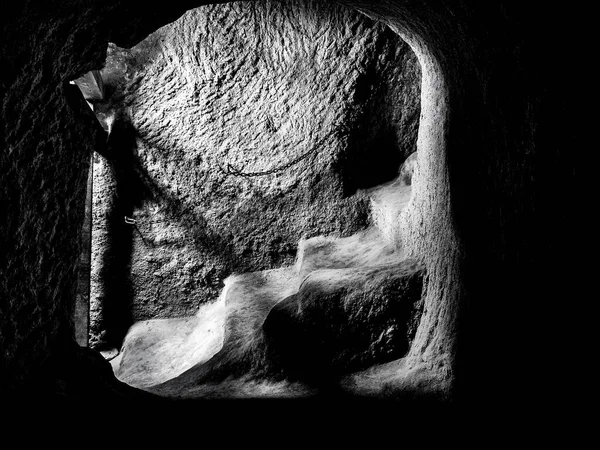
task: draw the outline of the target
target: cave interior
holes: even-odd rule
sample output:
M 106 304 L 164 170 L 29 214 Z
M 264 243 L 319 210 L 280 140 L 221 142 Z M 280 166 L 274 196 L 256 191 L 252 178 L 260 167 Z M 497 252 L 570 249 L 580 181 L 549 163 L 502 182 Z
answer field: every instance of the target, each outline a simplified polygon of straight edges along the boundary
M 564 397 L 546 374 L 548 361 L 565 350 L 566 303 L 578 296 L 574 262 L 581 247 L 563 236 L 578 238 L 573 189 L 575 182 L 575 96 L 556 92 L 572 74 L 558 74 L 552 62 L 568 43 L 553 40 L 555 27 L 576 31 L 570 12 L 522 6 L 511 1 L 429 0 L 369 0 L 365 1 L 263 0 L 210 4 L 186 0 L 150 5 L 138 2 L 33 1 L 2 6 L 1 83 L 2 112 L 0 297 L 1 395 L 9 405 L 67 405 L 76 409 L 105 406 L 116 414 L 120 406 L 192 411 L 187 418 L 254 413 L 258 404 L 273 415 L 333 414 L 373 419 L 373 411 L 385 411 L 386 419 L 459 411 L 481 419 L 507 407 L 516 415 L 537 414 Z

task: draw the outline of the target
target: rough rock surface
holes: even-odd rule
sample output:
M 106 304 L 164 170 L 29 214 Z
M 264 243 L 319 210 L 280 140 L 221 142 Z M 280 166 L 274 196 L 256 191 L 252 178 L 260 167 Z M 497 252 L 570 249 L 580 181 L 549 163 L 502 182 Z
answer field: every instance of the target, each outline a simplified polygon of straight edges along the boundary
M 422 299 L 423 271 L 415 261 L 404 260 L 395 264 L 361 269 L 328 269 L 315 271 L 305 278 L 298 292 L 275 305 L 265 320 L 263 327 L 269 349 L 270 358 L 280 365 L 290 377 L 316 383 L 334 379 L 341 374 L 367 368 L 372 365 L 403 357 L 408 350 L 419 322 L 422 310 Z
M 200 304 L 217 299 L 225 278 L 231 274 L 274 268 L 293 262 L 298 240 L 321 234 L 346 236 L 367 226 L 369 200 L 364 190 L 396 177 L 401 162 L 415 150 L 419 115 L 420 68 L 410 48 L 392 30 L 353 11 L 306 1 L 288 3 L 263 1 L 207 6 L 191 10 L 173 24 L 164 27 L 130 50 L 110 45 L 106 67 L 102 72 L 109 102 L 97 106 L 97 113 L 110 131 L 109 148 L 94 179 L 94 251 L 92 301 L 92 342 L 118 345 L 129 325 L 138 320 L 193 315 Z M 134 219 L 136 224 L 125 224 L 124 216 Z
M 127 333 L 120 356 L 111 362 L 118 378 L 131 385 L 169 397 L 201 398 L 230 397 L 301 397 L 331 389 L 342 375 L 405 356 L 413 339 L 423 311 L 423 266 L 406 255 L 389 230 L 381 229 L 390 223 L 380 220 L 373 226 L 347 237 L 316 236 L 299 242 L 295 265 L 278 269 L 247 273 L 228 277 L 218 301 L 202 307 L 195 316 L 181 319 L 157 319 L 137 322 Z M 382 214 L 376 211 L 385 208 L 384 199 L 401 198 L 399 215 L 410 199 L 411 187 L 398 180 L 370 190 L 370 195 L 379 200 L 371 203 L 374 218 Z
M 70 200 L 64 212 L 59 214 L 64 199 L 70 199 L 73 192 L 85 192 L 91 151 L 102 146 L 103 132 L 77 88 L 68 84 L 63 77 L 65 68 L 58 65 L 47 68 L 43 59 L 35 59 L 23 70 L 45 74 L 28 83 L 18 83 L 2 94 L 2 136 L 8 144 L 2 146 L 0 157 L 1 200 L 0 213 L 2 223 L 0 239 L 0 345 L 3 364 L 18 364 L 21 379 L 27 378 L 30 367 L 37 367 L 51 351 L 52 343 L 68 337 L 73 318 L 81 235 L 85 205 L 85 197 Z M 31 129 L 34 122 L 53 137 L 40 140 Z M 5 127 L 7 117 L 20 117 L 19 121 L 11 127 Z M 60 167 L 69 167 L 74 171 L 69 177 L 62 176 Z M 48 174 L 46 158 L 51 159 L 57 168 Z M 0 381 L 11 372 L 0 365 Z M 43 114 L 43 108 L 52 108 L 52 114 Z M 44 88 L 49 83 L 53 88 Z

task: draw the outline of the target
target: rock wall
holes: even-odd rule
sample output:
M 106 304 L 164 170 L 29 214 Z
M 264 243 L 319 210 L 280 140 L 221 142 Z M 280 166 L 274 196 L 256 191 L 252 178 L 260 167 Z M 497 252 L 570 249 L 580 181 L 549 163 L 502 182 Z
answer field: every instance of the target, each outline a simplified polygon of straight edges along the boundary
M 94 181 L 95 205 L 92 337 L 98 344 L 113 339 L 115 346 L 133 320 L 193 315 L 200 305 L 217 297 L 228 275 L 292 264 L 299 239 L 322 234 L 345 236 L 365 227 L 368 222 L 368 199 L 363 190 L 394 178 L 402 161 L 415 149 L 419 115 L 420 66 L 410 48 L 388 28 L 344 7 L 331 7 L 312 1 L 279 2 L 265 1 L 206 6 L 189 11 L 174 23 L 162 28 L 129 50 L 110 45 L 103 76 L 109 100 L 96 109 L 111 131 L 104 170 L 98 170 Z M 125 216 L 137 223 L 125 224 Z
M 428 231 L 421 236 L 430 262 L 427 273 L 435 273 L 435 288 L 428 298 L 412 352 L 415 362 L 419 356 L 449 353 L 457 362 L 447 377 L 453 400 L 473 400 L 473 411 L 489 423 L 508 411 L 527 419 L 523 424 L 555 424 L 561 413 L 583 410 L 563 407 L 561 395 L 582 386 L 582 371 L 568 364 L 587 362 L 575 352 L 580 349 L 581 313 L 590 297 L 580 291 L 589 282 L 579 263 L 589 245 L 577 219 L 581 214 L 580 201 L 586 194 L 577 187 L 579 153 L 590 147 L 579 143 L 583 105 L 590 97 L 569 92 L 567 86 L 582 86 L 580 70 L 557 70 L 556 55 L 568 55 L 572 61 L 587 62 L 584 11 L 571 4 L 556 8 L 527 8 L 524 2 L 461 0 L 388 1 L 354 1 L 354 6 L 387 19 L 418 50 L 422 71 L 432 82 L 422 112 L 428 126 L 419 132 L 421 143 L 434 134 L 436 118 L 444 117 L 444 128 L 437 137 L 443 150 L 428 176 L 437 177 L 436 186 L 448 186 L 429 195 L 449 213 L 437 216 L 435 207 L 419 204 L 439 230 L 450 226 L 460 242 Z M 0 385 L 3 393 L 17 386 L 25 388 L 16 394 L 30 392 L 32 376 L 45 380 L 44 391 L 49 397 L 64 390 L 89 408 L 90 391 L 101 392 L 96 382 L 86 393 L 77 388 L 81 366 L 95 367 L 77 358 L 69 315 L 74 293 L 78 234 L 82 224 L 86 169 L 95 139 L 95 122 L 67 108 L 63 83 L 93 69 L 101 69 L 109 40 L 127 48 L 199 3 L 182 0 L 165 2 L 32 0 L 0 3 L 0 99 L 2 111 L 0 134 Z M 397 365 L 390 366 L 386 386 L 421 400 L 429 385 L 429 376 L 437 367 L 426 362 L 408 381 Z M 444 256 L 459 244 L 461 251 L 451 271 L 445 271 Z M 410 410 L 404 402 L 388 406 L 397 425 L 397 411 Z M 53 408 L 42 418 L 58 417 L 62 428 L 70 423 Z M 41 370 L 48 359 L 55 361 L 55 373 Z M 303 426 L 316 423 L 312 414 L 307 414 L 304 423 L 285 421 Z M 554 361 L 559 361 L 560 377 L 553 376 Z M 361 411 L 379 419 L 371 406 Z M 247 410 L 256 417 L 253 402 Z M 416 180 L 422 163 L 418 157 Z
M 36 20 L 48 14 L 48 5 L 2 6 L 2 74 L 0 80 L 1 121 L 0 134 L 0 396 L 6 386 L 18 386 L 28 381 L 53 352 L 72 337 L 74 300 L 76 294 L 77 272 L 90 154 L 103 143 L 102 130 L 77 88 L 67 83 L 79 73 L 102 60 L 92 47 L 74 52 L 73 42 L 83 37 L 86 23 L 93 23 L 85 8 L 74 8 L 68 11 L 62 6 L 51 12 L 63 16 L 62 21 L 51 21 L 36 25 Z M 29 18 L 16 20 L 22 14 Z

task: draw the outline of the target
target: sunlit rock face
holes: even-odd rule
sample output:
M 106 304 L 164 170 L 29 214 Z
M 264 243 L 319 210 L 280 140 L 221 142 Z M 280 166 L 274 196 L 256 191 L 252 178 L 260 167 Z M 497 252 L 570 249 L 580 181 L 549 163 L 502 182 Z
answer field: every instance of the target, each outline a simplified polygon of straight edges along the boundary
M 200 304 L 217 299 L 224 278 L 231 274 L 273 268 L 293 263 L 298 239 L 322 234 L 346 236 L 364 228 L 369 221 L 367 189 L 395 178 L 404 159 L 415 150 L 419 116 L 420 66 L 410 48 L 392 30 L 353 11 L 308 1 L 280 2 L 259 1 L 205 6 L 187 12 L 177 21 L 160 29 L 130 50 L 109 45 L 106 66 L 102 72 L 108 99 L 95 110 L 110 131 L 108 152 L 95 163 L 94 250 L 92 297 L 92 333 L 94 342 L 118 340 L 131 322 L 151 318 L 193 315 Z M 125 224 L 125 216 L 135 220 L 136 224 Z

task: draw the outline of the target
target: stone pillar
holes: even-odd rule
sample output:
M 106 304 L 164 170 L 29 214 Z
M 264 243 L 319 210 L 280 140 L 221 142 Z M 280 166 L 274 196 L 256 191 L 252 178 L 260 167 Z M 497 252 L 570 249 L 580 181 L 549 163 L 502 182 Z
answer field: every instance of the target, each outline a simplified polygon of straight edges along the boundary
M 93 208 L 92 225 L 91 269 L 90 292 L 90 347 L 95 348 L 106 348 L 106 333 L 110 321 L 106 309 L 115 293 L 118 284 L 115 279 L 115 269 L 118 265 L 112 255 L 114 251 L 114 221 L 123 217 L 113 217 L 116 203 L 116 176 L 110 162 L 101 155 L 97 155 L 94 162 L 93 182 L 94 188 L 92 199 Z
M 77 293 L 75 305 L 74 316 L 75 334 L 76 342 L 81 346 L 88 347 L 89 323 L 90 297 L 91 248 L 92 232 L 92 204 L 93 182 L 93 155 L 88 174 L 86 194 L 85 215 L 81 236 L 81 251 L 78 266 L 78 270 Z

